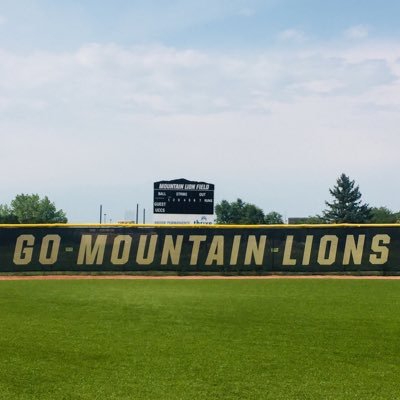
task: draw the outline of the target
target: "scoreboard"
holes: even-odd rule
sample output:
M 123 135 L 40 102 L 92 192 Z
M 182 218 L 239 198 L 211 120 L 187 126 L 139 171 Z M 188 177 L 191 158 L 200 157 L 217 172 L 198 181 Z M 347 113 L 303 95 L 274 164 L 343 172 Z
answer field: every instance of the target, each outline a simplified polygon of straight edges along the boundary
M 196 223 L 201 220 L 205 221 L 213 220 L 214 212 L 214 185 L 209 183 L 203 182 L 191 181 L 184 179 L 178 179 L 167 181 L 159 181 L 154 183 L 154 197 L 153 210 L 155 223 Z

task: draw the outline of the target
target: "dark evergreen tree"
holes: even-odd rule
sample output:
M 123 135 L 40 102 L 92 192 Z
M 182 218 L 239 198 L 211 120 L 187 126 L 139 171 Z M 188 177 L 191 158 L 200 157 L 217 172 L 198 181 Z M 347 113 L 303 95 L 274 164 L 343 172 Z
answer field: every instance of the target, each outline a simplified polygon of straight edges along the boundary
M 350 179 L 348 176 L 343 173 L 337 180 L 336 186 L 329 190 L 334 199 L 332 203 L 325 202 L 328 207 L 323 213 L 323 219 L 329 223 L 366 223 L 370 221 L 372 216 L 371 213 L 371 208 L 366 204 L 362 204 L 360 191 L 358 186 L 355 186 L 355 181 Z

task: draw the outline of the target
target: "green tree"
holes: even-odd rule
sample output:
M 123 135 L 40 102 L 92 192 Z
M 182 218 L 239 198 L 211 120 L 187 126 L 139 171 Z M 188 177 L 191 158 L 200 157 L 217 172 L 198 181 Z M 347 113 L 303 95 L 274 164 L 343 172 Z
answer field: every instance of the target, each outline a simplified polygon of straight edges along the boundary
M 242 199 L 238 199 L 231 203 L 223 199 L 219 204 L 216 205 L 216 222 L 219 224 L 262 224 L 264 221 L 264 212 L 258 207 L 252 204 L 246 203 L 241 200 Z
M 10 207 L 6 205 L 1 205 L 0 203 L 0 224 L 13 224 L 18 223 L 18 219 L 17 218 L 13 213 Z
M 355 185 L 355 181 L 350 179 L 348 176 L 343 173 L 337 180 L 337 184 L 333 188 L 329 190 L 334 199 L 332 203 L 325 202 L 328 207 L 323 213 L 323 219 L 329 223 L 366 223 L 370 221 L 372 216 L 371 213 L 371 208 L 366 204 L 362 204 L 361 197 L 362 196 L 359 190 L 359 187 Z
M 264 223 L 267 224 L 282 224 L 284 223 L 283 218 L 283 216 L 279 213 L 275 211 L 273 211 L 265 215 L 264 219 Z
M 46 195 L 42 200 L 38 194 L 19 194 L 11 202 L 11 206 L 4 205 L 0 205 L 0 222 L 5 223 L 19 223 L 23 224 L 30 223 L 66 223 L 67 219 L 63 210 L 57 210 L 54 203 L 49 200 Z
M 306 224 L 322 224 L 326 222 L 321 216 L 317 215 L 313 216 L 310 216 L 306 218 Z
M 397 213 L 392 211 L 386 207 L 374 207 L 371 209 L 371 213 L 372 217 L 370 222 L 373 223 L 395 223 L 399 221 L 400 219 L 400 212 Z
M 316 216 L 311 216 L 300 218 L 289 218 L 289 224 L 322 224 L 326 223 L 322 217 L 318 215 L 314 215 Z
M 233 224 L 238 223 L 239 219 L 240 219 L 241 211 L 244 205 L 241 199 L 239 199 L 235 202 L 230 203 L 226 200 L 222 200 L 221 203 L 217 204 L 215 209 L 216 215 L 216 222 L 219 224 Z

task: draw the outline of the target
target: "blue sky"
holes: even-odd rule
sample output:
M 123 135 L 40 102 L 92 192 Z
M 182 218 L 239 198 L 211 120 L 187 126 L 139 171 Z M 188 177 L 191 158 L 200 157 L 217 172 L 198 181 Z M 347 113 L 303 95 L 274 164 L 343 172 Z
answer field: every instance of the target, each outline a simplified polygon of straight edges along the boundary
M 150 43 L 162 43 L 173 47 L 228 48 L 232 49 L 249 48 L 257 48 L 276 45 L 277 33 L 289 28 L 301 31 L 312 41 L 325 40 L 337 40 L 339 35 L 350 27 L 360 25 L 370 28 L 375 37 L 398 37 L 399 33 L 398 15 L 400 14 L 400 3 L 394 0 L 380 1 L 367 0 L 362 2 L 355 0 L 326 2 L 315 0 L 268 0 L 182 1 L 128 1 L 124 0 L 108 1 L 53 1 L 11 0 L 0 2 L 1 14 L 6 23 L 2 24 L 2 44 L 9 48 L 27 51 L 34 49 L 51 49 L 55 50 L 74 49 L 83 43 L 96 42 L 108 43 L 112 42 L 127 45 Z
M 396 1 L 337 1 L 333 2 L 281 0 L 183 1 L 0 1 L 0 133 L 4 151 L 0 160 L 2 189 L 0 203 L 7 203 L 20 192 L 47 195 L 65 210 L 72 222 L 96 222 L 100 202 L 114 221 L 124 218 L 126 211 L 135 209 L 137 202 L 151 211 L 153 181 L 183 177 L 215 183 L 217 200 L 242 198 L 261 207 L 267 212 L 275 210 L 286 216 L 304 216 L 320 213 L 329 197 L 328 189 L 343 171 L 358 182 L 366 202 L 399 210 L 400 189 L 397 183 L 400 113 L 400 30 L 397 18 L 400 13 L 400 3 Z

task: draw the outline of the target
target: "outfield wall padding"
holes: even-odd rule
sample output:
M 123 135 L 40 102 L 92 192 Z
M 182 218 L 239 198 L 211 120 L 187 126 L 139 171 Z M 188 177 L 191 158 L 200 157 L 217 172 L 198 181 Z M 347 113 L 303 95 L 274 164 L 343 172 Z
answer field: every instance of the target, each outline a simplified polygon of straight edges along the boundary
M 400 274 L 400 224 L 382 225 L 261 225 L 257 226 L 209 225 L 174 226 L 158 225 L 68 225 L 0 225 L 0 272 L 132 272 L 143 271 L 189 273 L 203 272 L 216 273 L 363 273 Z

